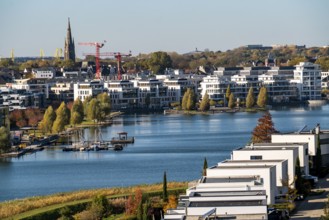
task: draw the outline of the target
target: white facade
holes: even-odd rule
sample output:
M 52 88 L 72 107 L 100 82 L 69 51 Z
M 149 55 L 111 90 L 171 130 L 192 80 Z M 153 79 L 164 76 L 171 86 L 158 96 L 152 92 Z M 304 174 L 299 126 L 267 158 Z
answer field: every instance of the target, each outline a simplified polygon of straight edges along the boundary
M 139 99 L 138 88 L 134 87 L 134 86 L 133 82 L 127 80 L 123 80 L 121 81 L 108 81 L 104 83 L 104 87 L 107 88 L 109 94 L 111 99 L 111 104 L 112 108 L 120 109 L 125 108 L 133 107 L 137 107 Z
M 50 79 L 54 78 L 55 74 L 55 70 L 53 69 L 32 69 L 32 73 L 34 76 L 34 78 L 49 79 Z
M 294 78 L 295 79 L 290 82 L 296 85 L 298 89 L 300 100 L 320 100 L 321 98 L 321 72 L 320 65 L 315 64 L 307 62 L 300 62 L 299 65 L 294 66 L 297 68 L 294 71 Z
M 308 148 L 308 144 L 306 143 L 257 143 L 259 144 L 254 144 L 255 147 L 265 147 L 276 148 L 280 149 L 290 147 L 297 147 L 298 149 L 298 155 L 300 162 L 301 170 L 305 175 L 309 175 L 309 161 Z
M 246 166 L 257 166 L 272 165 L 276 167 L 276 185 L 278 188 L 278 193 L 281 194 L 285 194 L 287 191 L 287 187 L 282 184 L 283 183 L 282 181 L 288 180 L 288 161 L 286 160 L 226 160 L 221 162 L 220 163 L 219 161 L 218 166 Z
M 99 80 L 93 80 L 91 81 L 75 83 L 73 87 L 74 87 L 74 99 L 75 101 L 78 97 L 81 101 L 84 101 L 86 98 L 87 97 L 91 96 L 94 97 L 101 93 L 105 91 L 103 82 Z
M 248 174 L 252 174 L 256 176 L 260 176 L 260 181 L 264 187 L 266 191 L 267 197 L 267 204 L 274 204 L 275 202 L 275 196 L 279 194 L 279 193 L 276 186 L 276 167 L 272 165 L 272 166 L 268 165 L 258 166 L 240 166 L 236 165 L 238 166 L 217 166 L 211 167 L 207 169 L 207 177 L 235 177 L 242 176 Z
M 245 148 L 241 148 L 233 151 L 231 157 L 232 160 L 287 160 L 288 162 L 288 173 L 289 183 L 292 184 L 294 180 L 295 174 L 295 167 L 297 158 L 299 154 L 298 149 L 298 147 L 272 148 L 274 147 L 255 147 L 249 146 Z

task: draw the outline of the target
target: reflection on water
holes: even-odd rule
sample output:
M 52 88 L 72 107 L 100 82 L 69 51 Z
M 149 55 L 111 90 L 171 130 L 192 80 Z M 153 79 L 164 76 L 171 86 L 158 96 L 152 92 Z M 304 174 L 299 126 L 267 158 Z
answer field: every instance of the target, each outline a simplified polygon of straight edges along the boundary
M 91 152 L 63 152 L 59 149 L 52 148 L 16 159 L 0 160 L 0 200 L 4 200 L 29 196 L 48 194 L 58 192 L 92 188 L 119 186 L 123 186 L 161 182 L 164 171 L 167 171 L 167 177 L 169 181 L 185 181 L 198 179 L 201 175 L 204 158 L 207 158 L 209 166 L 213 165 L 222 160 L 229 158 L 232 150 L 243 146 L 249 142 L 253 128 L 257 125 L 258 119 L 263 113 L 240 113 L 231 114 L 195 115 L 165 115 L 159 114 L 141 115 L 133 114 L 115 118 L 113 125 L 99 128 L 104 140 L 109 140 L 113 137 L 116 137 L 118 132 L 127 131 L 129 136 L 135 136 L 135 143 L 127 145 L 122 152 L 109 151 Z M 320 122 L 322 128 L 329 128 L 329 109 L 327 105 L 314 107 L 305 106 L 287 109 L 276 107 L 271 110 L 276 129 L 283 132 L 300 130 L 306 124 L 310 129 Z M 95 127 L 82 130 L 85 140 L 95 140 Z

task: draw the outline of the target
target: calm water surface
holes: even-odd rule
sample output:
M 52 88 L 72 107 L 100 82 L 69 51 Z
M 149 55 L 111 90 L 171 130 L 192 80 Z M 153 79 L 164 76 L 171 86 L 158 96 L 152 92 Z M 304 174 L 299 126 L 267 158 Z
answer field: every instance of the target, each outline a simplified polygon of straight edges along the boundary
M 166 170 L 168 181 L 188 181 L 200 178 L 204 159 L 207 158 L 209 167 L 222 160 L 229 158 L 232 150 L 245 145 L 250 139 L 252 129 L 256 126 L 258 119 L 263 113 L 221 113 L 212 115 L 165 115 L 159 114 L 137 115 L 126 115 L 116 118 L 113 125 L 101 128 L 103 139 L 108 140 L 121 131 L 127 131 L 129 135 L 135 137 L 135 143 L 127 146 L 120 152 L 109 151 L 91 152 L 63 152 L 58 149 L 49 149 L 16 159 L 0 160 L 0 201 L 39 195 L 83 189 L 134 185 L 147 183 L 157 183 L 162 181 L 163 174 Z M 308 107 L 290 108 L 271 110 L 276 129 L 282 132 L 296 131 L 307 125 L 309 130 L 319 123 L 323 129 L 329 129 L 329 105 L 319 107 Z M 85 129 L 85 138 L 92 140 L 95 133 L 93 129 Z

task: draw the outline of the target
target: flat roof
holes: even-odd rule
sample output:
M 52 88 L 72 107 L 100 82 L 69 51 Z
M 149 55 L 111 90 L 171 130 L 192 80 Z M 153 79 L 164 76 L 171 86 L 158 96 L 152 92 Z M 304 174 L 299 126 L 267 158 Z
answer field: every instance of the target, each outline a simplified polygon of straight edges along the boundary
M 297 145 L 302 145 L 306 144 L 306 142 L 296 143 L 290 143 L 284 142 L 286 143 L 254 143 L 253 146 L 289 146 L 287 147 Z
M 286 159 L 282 160 L 225 160 L 217 164 L 226 163 L 266 163 L 277 162 L 275 163 L 286 161 L 288 160 Z
M 250 169 L 250 168 L 254 169 L 269 168 L 276 166 L 274 165 L 268 165 L 264 164 L 263 166 L 255 166 L 257 165 L 245 166 L 240 165 L 232 166 L 217 166 L 219 165 L 208 168 L 210 169 L 237 169 L 235 168 L 244 169 Z
M 267 147 L 253 146 L 255 147 L 246 146 L 248 147 L 240 148 L 233 151 L 239 150 L 246 151 L 258 151 L 256 150 L 265 151 L 271 151 L 269 150 L 276 151 L 289 150 L 293 150 L 299 147 L 295 146 L 297 147 L 284 147 L 280 148 L 276 147 Z
M 218 197 L 235 196 L 253 196 L 266 195 L 266 191 L 264 190 L 257 190 L 253 191 L 222 191 L 204 192 L 195 192 L 193 196 L 196 197 Z
M 263 200 L 245 201 L 241 201 L 242 200 L 238 201 L 204 201 L 190 202 L 188 207 L 223 207 L 228 206 L 226 207 L 233 206 L 265 206 L 267 205 L 263 204 Z
M 257 180 L 258 180 L 258 176 L 252 176 L 248 177 L 205 177 L 202 182 L 203 183 L 222 183 L 239 182 L 251 182 Z

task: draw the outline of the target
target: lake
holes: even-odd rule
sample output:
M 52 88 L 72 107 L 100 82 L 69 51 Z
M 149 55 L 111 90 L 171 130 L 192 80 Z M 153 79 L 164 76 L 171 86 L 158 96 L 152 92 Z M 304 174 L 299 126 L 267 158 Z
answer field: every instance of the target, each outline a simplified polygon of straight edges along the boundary
M 137 114 L 123 115 L 114 119 L 114 124 L 101 128 L 103 139 L 108 140 L 117 135 L 118 132 L 125 131 L 131 136 L 135 136 L 135 143 L 126 145 L 123 150 L 118 152 L 112 151 L 64 152 L 59 149 L 47 149 L 43 151 L 17 158 L 0 160 L 0 201 L 9 200 L 19 198 L 85 189 L 156 183 L 162 182 L 163 174 L 166 170 L 168 181 L 189 181 L 199 179 L 201 176 L 204 158 L 207 158 L 209 167 L 220 161 L 230 158 L 230 154 L 233 149 L 244 146 L 249 142 L 253 130 L 262 114 L 261 112 L 253 113 L 241 112 L 237 113 L 223 113 L 207 115 L 187 115 Z M 324 106 L 316 107 L 278 108 L 270 110 L 276 129 L 282 132 L 296 131 L 307 125 L 306 131 L 312 129 L 319 122 L 322 129 L 329 129 L 329 105 Z M 85 139 L 92 140 L 95 132 L 93 128 L 84 130 Z

